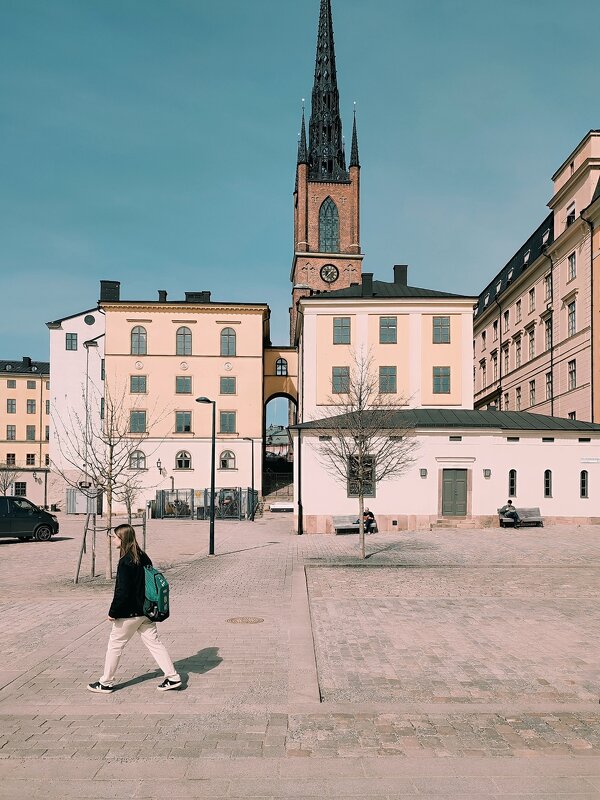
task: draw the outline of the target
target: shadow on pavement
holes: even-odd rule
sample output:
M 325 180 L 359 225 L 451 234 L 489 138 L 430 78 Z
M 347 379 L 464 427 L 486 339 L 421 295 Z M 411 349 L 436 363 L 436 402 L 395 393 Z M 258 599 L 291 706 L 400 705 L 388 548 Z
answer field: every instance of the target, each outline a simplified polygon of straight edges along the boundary
M 370 558 L 381 553 L 396 551 L 403 553 L 428 550 L 439 550 L 441 546 L 422 541 L 398 541 L 367 554 L 365 558 Z
M 15 536 L 14 538 L 4 538 L 0 539 L 0 545 L 22 545 L 27 543 L 36 541 L 32 536 L 28 536 L 22 540 Z M 40 542 L 37 544 L 48 544 L 49 542 L 66 541 L 73 539 L 75 537 L 69 536 L 52 536 L 48 542 Z
M 255 549 L 259 549 L 270 546 L 274 544 L 281 544 L 278 542 L 270 542 L 262 545 L 258 545 L 253 547 L 243 548 L 239 550 L 231 551 L 225 551 L 221 553 L 216 553 L 216 557 L 240 553 L 243 552 L 250 551 Z
M 223 660 L 218 654 L 219 647 L 207 647 L 199 651 L 195 654 L 174 662 L 174 665 L 182 680 L 182 685 L 178 691 L 184 691 L 187 687 L 190 673 L 197 674 L 203 674 L 216 668 Z M 125 688 L 150 680 L 162 677 L 162 673 L 158 670 L 154 670 L 117 685 L 113 688 L 115 692 Z

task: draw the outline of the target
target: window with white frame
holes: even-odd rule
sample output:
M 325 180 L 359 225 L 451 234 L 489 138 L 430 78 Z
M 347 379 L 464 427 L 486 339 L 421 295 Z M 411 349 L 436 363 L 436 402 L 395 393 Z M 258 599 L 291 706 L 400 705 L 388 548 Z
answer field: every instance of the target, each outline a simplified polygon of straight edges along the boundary
M 549 301 L 552 297 L 552 276 L 550 272 L 549 274 L 545 275 L 543 280 L 544 288 L 544 297 L 545 301 Z
M 482 351 L 486 351 L 486 339 L 487 339 L 486 335 L 486 331 L 484 329 L 481 334 L 481 347 Z
M 37 401 L 28 399 L 26 402 L 26 410 L 27 414 L 35 414 L 36 412 L 36 402 Z
M 569 337 L 574 335 L 576 332 L 576 301 L 574 300 L 568 304 L 567 308 L 568 324 L 567 329 L 567 334 Z
M 433 343 L 450 343 L 450 316 L 435 316 L 433 319 Z
M 184 450 L 177 453 L 175 461 L 175 469 L 180 470 L 188 470 L 192 468 L 191 456 L 189 452 Z
M 589 492 L 588 471 L 583 469 L 580 473 L 580 498 L 589 498 Z
M 192 394 L 192 376 L 176 376 L 176 394 Z
M 568 389 L 570 390 L 575 389 L 577 385 L 576 364 L 576 360 L 574 359 L 568 362 Z
M 136 326 L 132 329 L 130 337 L 131 353 L 133 355 L 147 355 L 147 330 L 142 326 Z
M 147 375 L 130 375 L 130 393 L 140 393 L 145 394 L 147 391 Z
M 493 341 L 497 341 L 498 337 L 498 320 L 494 320 L 492 326 L 493 336 L 492 334 Z
M 521 403 L 522 391 L 520 386 L 516 387 L 515 394 L 515 406 L 517 411 L 521 411 Z
M 348 393 L 349 391 L 350 372 L 349 367 L 345 366 L 332 367 L 332 393 L 336 394 L 340 394 Z
M 35 466 L 35 454 L 33 453 L 30 453 L 26 454 L 26 466 Z
M 379 369 L 379 393 L 397 393 L 397 370 L 396 366 L 381 366 Z
M 219 459 L 220 469 L 223 470 L 232 470 L 236 468 L 236 463 L 235 454 L 230 450 L 224 450 L 220 455 Z
M 228 411 L 221 411 L 219 415 L 220 425 L 219 429 L 221 433 L 236 433 L 236 412 Z
M 550 317 L 544 321 L 544 335 L 545 351 L 549 351 L 552 347 L 552 340 L 553 342 L 552 333 L 552 318 Z
M 521 322 L 522 318 L 522 303 L 521 299 L 520 299 L 516 301 L 515 308 L 515 319 L 516 323 L 517 323 Z
M 552 470 L 544 470 L 544 498 L 552 498 Z
M 507 411 L 509 410 L 509 393 L 505 392 L 503 396 L 503 401 L 502 410 Z
M 492 381 L 495 382 L 498 380 L 498 358 L 497 353 L 492 353 Z
M 26 440 L 29 441 L 35 441 L 36 437 L 36 426 L 34 425 L 27 425 L 26 428 Z
M 536 384 L 535 379 L 529 380 L 529 406 L 534 406 L 536 402 Z
M 520 335 L 515 340 L 515 367 L 518 368 L 521 366 L 522 360 L 522 340 Z
M 529 360 L 533 360 L 535 357 L 535 330 L 536 329 L 532 328 L 528 330 L 528 356 Z
M 130 454 L 129 465 L 130 469 L 137 470 L 142 470 L 146 469 L 146 457 L 144 452 L 140 450 L 135 450 Z
M 176 355 L 185 356 L 192 355 L 192 333 L 189 327 L 183 326 L 176 330 Z
M 516 497 L 517 493 L 517 471 L 514 469 L 509 470 L 508 491 L 508 497 Z
M 7 414 L 16 414 L 16 399 L 7 399 Z
M 66 333 L 65 338 L 65 349 L 69 351 L 76 351 L 78 343 L 78 337 L 77 333 Z
M 553 390 L 553 386 L 552 373 L 548 371 L 545 375 L 545 390 L 546 400 L 550 400 L 552 398 Z
M 380 343 L 397 343 L 397 317 L 393 316 L 394 317 L 379 317 L 379 339 Z M 348 320 L 348 340 L 350 335 L 349 328 L 349 317 Z
M 191 433 L 191 422 L 192 416 L 191 411 L 175 411 L 175 432 L 180 433 Z
M 236 377 L 230 377 L 220 376 L 220 394 L 236 394 Z
M 568 280 L 573 280 L 576 276 L 576 253 L 574 252 L 568 256 Z
M 510 319 L 509 310 L 507 310 L 503 312 L 503 331 L 504 333 L 508 332 Z
M 509 365 L 510 361 L 509 350 L 509 344 L 503 346 L 503 352 L 502 350 L 503 360 L 503 369 L 505 376 L 509 371 Z
M 334 317 L 333 322 L 333 344 L 351 344 L 351 324 L 350 317 Z M 380 321 L 380 331 L 381 329 L 381 319 Z
M 130 413 L 130 424 L 129 428 L 131 433 L 146 433 L 146 411 L 132 410 Z

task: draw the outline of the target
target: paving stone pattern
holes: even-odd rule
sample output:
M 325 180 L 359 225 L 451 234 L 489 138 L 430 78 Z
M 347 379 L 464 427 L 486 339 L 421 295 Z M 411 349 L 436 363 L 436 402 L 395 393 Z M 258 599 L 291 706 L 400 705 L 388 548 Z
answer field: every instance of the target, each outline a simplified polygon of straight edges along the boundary
M 159 631 L 184 679 L 184 691 L 157 693 L 158 673 L 140 641 L 132 641 L 124 653 L 117 691 L 109 696 L 91 695 L 84 685 L 100 675 L 109 628 L 106 615 L 113 585 L 101 577 L 89 581 L 85 556 L 82 583 L 73 587 L 72 576 L 80 542 L 80 521 L 66 520 L 59 540 L 47 543 L 0 543 L 6 597 L 0 633 L 0 798 L 118 797 L 339 798 L 600 798 L 599 614 L 600 528 L 548 528 L 541 531 L 442 531 L 370 536 L 368 560 L 360 562 L 356 536 L 293 536 L 284 514 L 252 523 L 220 523 L 217 527 L 217 558 L 206 558 L 207 523 L 151 522 L 147 547 L 156 564 L 166 569 L 172 588 L 173 614 Z M 257 625 L 232 625 L 228 620 L 242 615 L 264 619 Z

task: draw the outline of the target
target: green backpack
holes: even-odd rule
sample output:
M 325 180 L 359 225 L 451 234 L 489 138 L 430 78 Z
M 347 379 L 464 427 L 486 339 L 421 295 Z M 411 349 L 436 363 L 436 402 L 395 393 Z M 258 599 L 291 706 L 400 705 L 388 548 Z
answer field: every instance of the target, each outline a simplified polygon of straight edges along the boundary
M 151 566 L 145 566 L 145 590 L 144 613 L 151 621 L 158 622 L 163 621 L 169 617 L 169 585 L 165 577 L 157 570 Z

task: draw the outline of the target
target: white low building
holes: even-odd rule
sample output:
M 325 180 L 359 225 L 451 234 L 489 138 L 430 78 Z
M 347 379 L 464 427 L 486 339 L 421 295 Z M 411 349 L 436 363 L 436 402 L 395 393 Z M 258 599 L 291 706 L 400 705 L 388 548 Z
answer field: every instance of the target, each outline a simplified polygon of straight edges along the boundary
M 401 476 L 378 484 L 364 502 L 375 514 L 380 532 L 422 529 L 440 521 L 444 525 L 469 524 L 486 527 L 498 524 L 497 510 L 509 497 L 517 508 L 539 507 L 546 523 L 600 524 L 600 425 L 521 412 L 413 409 L 395 412 L 397 430 L 413 429 L 416 445 L 414 464 Z M 324 419 L 302 423 L 293 428 L 295 460 L 295 494 L 296 528 L 299 533 L 334 533 L 333 516 L 358 514 L 358 499 L 352 495 L 351 488 L 323 466 L 320 450 L 332 430 L 332 420 Z

